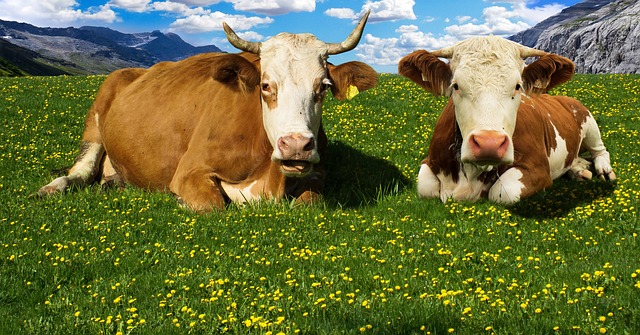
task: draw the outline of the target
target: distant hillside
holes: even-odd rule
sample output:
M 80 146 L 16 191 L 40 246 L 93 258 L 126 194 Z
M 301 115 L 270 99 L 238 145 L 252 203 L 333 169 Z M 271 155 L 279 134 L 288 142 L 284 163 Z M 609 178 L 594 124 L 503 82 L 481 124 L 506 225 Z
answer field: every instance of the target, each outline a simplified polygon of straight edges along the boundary
M 640 1 L 624 0 L 586 0 L 564 10 L 556 16 L 551 17 L 532 28 L 514 35 L 511 39 L 524 45 L 559 54 L 569 58 L 575 62 L 577 73 L 640 73 Z
M 161 61 L 174 61 L 205 52 L 218 52 L 221 50 L 214 45 L 195 47 L 182 40 L 178 35 L 170 33 L 166 34 L 156 31 L 146 33 L 126 34 L 108 28 L 87 26 L 78 28 L 43 28 L 24 23 L 0 20 L 0 53 L 0 75 L 14 75 L 18 72 L 35 75 L 68 74 L 98 74 L 109 73 L 117 69 L 127 67 L 147 67 Z M 36 67 L 32 62 L 55 69 L 60 73 L 41 70 L 32 73 Z
M 36 76 L 47 75 L 56 75 L 69 74 L 65 71 L 48 65 L 43 61 L 39 59 L 40 55 L 33 51 L 16 46 L 3 39 L 0 39 L 0 76 L 15 76 L 32 75 Z

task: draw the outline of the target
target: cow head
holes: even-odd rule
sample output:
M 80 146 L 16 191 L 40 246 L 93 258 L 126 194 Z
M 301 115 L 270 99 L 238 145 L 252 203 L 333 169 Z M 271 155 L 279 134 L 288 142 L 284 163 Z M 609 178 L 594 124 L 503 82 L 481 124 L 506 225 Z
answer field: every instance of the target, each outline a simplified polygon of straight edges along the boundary
M 513 163 L 514 153 L 512 138 L 522 94 L 537 93 L 544 93 L 553 87 L 569 80 L 574 73 L 574 65 L 569 59 L 542 51 L 526 47 L 500 37 L 490 36 L 467 39 L 450 47 L 431 52 L 420 50 L 406 56 L 399 62 L 399 73 L 407 77 L 435 95 L 449 94 L 454 105 L 456 121 L 462 137 L 460 152 L 460 160 L 464 163 L 471 163 L 487 169 L 497 165 Z M 538 60 L 525 67 L 524 58 L 538 56 Z M 449 63 L 442 62 L 439 57 L 449 59 Z
M 263 42 L 250 42 L 243 40 L 224 22 L 223 26 L 227 37 L 231 44 L 239 49 L 256 54 L 259 58 L 261 101 L 264 127 L 273 148 L 272 159 L 280 163 L 282 172 L 289 176 L 301 177 L 309 173 L 313 167 L 320 159 L 317 143 L 318 135 L 321 124 L 322 104 L 327 90 L 331 89 L 337 99 L 344 99 L 348 86 L 355 86 L 361 91 L 375 86 L 378 74 L 368 65 L 358 62 L 350 62 L 336 67 L 327 62 L 328 56 L 346 52 L 355 48 L 360 39 L 369 14 L 366 13 L 348 37 L 342 43 L 326 43 L 309 34 L 299 34 L 281 33 Z

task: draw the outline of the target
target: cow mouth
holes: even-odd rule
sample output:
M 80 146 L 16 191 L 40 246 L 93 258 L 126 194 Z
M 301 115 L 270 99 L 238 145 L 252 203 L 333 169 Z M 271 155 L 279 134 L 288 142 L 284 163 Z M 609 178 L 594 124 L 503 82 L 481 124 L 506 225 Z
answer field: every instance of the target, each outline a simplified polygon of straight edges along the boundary
M 281 165 L 282 171 L 288 174 L 305 174 L 311 171 L 313 165 L 311 162 L 302 160 L 282 160 Z

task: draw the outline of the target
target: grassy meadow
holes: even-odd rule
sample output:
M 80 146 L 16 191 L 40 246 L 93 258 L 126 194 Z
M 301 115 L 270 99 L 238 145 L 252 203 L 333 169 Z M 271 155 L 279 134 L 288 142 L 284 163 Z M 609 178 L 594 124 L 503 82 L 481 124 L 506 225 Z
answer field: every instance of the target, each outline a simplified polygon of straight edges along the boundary
M 0 78 L 0 324 L 0 334 L 535 334 L 640 334 L 640 229 L 637 210 L 640 193 L 640 75 L 579 75 L 552 93 L 576 97 L 593 110 L 618 177 L 616 183 L 557 181 L 552 188 L 509 208 L 485 202 L 461 203 L 417 199 L 414 182 L 437 117 L 447 99 L 434 97 L 397 75 L 382 75 L 378 86 L 345 102 L 326 97 L 323 121 L 330 141 L 325 202 L 314 206 L 294 206 L 288 202 L 229 207 L 224 211 L 201 215 L 180 208 L 170 194 L 132 188 L 103 190 L 95 186 L 44 199 L 29 196 L 75 161 L 86 113 L 104 76 Z

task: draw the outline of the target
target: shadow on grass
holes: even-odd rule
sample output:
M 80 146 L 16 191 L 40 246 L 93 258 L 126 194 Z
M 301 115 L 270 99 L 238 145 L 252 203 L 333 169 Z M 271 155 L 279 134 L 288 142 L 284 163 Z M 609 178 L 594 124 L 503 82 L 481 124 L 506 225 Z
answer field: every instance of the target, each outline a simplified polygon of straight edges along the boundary
M 329 141 L 325 163 L 325 167 L 327 171 L 324 193 L 325 200 L 329 206 L 336 207 L 351 208 L 375 204 L 387 196 L 397 194 L 407 187 L 411 185 L 411 181 L 403 175 L 399 169 L 386 160 L 367 155 L 356 149 L 337 141 Z
M 576 181 L 566 178 L 562 178 L 555 181 L 552 187 L 533 196 L 523 200 L 511 207 L 511 211 L 515 214 L 526 218 L 543 219 L 548 219 L 563 216 L 577 207 L 582 205 L 591 203 L 595 200 L 609 196 L 616 189 L 616 183 L 597 180 L 585 181 Z

